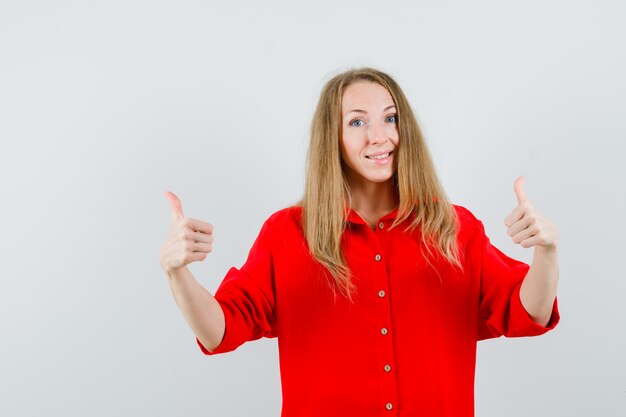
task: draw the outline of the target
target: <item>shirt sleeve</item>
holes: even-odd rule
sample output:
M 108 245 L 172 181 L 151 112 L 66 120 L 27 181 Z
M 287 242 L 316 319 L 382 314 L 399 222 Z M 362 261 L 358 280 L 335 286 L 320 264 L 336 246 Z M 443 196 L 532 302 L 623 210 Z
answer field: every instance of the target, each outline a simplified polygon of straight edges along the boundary
M 557 326 L 560 318 L 556 296 L 554 301 L 550 320 L 545 327 L 540 325 L 534 321 L 525 309 L 520 298 L 520 291 L 521 285 L 530 267 L 528 264 L 509 257 L 493 246 L 485 233 L 483 224 L 479 220 L 481 261 L 480 282 L 480 315 L 478 333 L 478 340 L 493 338 L 502 336 L 510 337 L 534 336 L 543 334 Z
M 275 337 L 275 322 L 274 305 L 275 300 L 273 264 L 269 219 L 263 225 L 259 234 L 249 252 L 247 260 L 240 269 L 234 267 L 230 268 L 216 292 L 215 297 L 222 308 L 225 319 L 225 333 L 219 346 L 213 351 L 207 350 L 196 337 L 196 342 L 204 354 L 211 355 L 233 351 L 243 343 L 265 337 Z

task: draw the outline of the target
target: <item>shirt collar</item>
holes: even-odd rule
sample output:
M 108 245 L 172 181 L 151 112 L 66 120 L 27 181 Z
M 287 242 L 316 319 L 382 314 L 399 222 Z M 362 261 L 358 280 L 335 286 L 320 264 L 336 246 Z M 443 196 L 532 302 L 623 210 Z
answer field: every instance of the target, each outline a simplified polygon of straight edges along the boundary
M 361 217 L 355 210 L 351 208 L 347 208 L 347 221 L 356 224 L 361 224 L 365 225 L 367 224 L 365 220 L 361 218 Z M 396 208 L 390 212 L 386 214 L 378 220 L 379 222 L 385 220 L 395 219 L 398 212 L 398 208 Z

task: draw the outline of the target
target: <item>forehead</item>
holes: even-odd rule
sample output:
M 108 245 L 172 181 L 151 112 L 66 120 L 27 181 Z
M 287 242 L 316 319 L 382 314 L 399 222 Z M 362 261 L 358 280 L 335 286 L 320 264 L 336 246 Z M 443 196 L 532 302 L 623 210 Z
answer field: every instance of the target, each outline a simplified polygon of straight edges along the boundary
M 368 107 L 377 108 L 382 106 L 383 108 L 394 104 L 393 99 L 387 89 L 378 83 L 367 81 L 357 81 L 357 82 L 350 84 L 344 91 L 342 98 L 342 108 L 345 110 L 349 110 L 353 108 L 359 108 Z

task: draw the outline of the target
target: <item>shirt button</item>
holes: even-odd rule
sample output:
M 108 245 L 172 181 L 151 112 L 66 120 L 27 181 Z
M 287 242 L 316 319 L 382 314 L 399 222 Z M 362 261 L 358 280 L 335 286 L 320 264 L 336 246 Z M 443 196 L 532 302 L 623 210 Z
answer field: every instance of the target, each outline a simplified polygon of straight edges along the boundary
M 386 335 L 388 333 L 388 329 L 386 328 L 382 328 L 380 331 L 382 335 Z
M 392 410 L 393 406 L 392 403 L 387 403 L 385 406 L 386 409 L 388 410 Z
M 381 298 L 385 297 L 386 293 L 384 290 L 380 290 L 378 294 L 379 297 Z
M 384 366 L 384 371 L 386 372 L 390 372 L 391 370 L 391 366 L 387 364 L 387 365 Z
M 380 222 L 379 225 L 378 225 L 380 229 L 383 229 L 384 227 L 384 223 L 382 222 Z
M 381 256 L 380 254 L 376 254 L 375 259 L 376 261 L 380 261 L 382 257 Z

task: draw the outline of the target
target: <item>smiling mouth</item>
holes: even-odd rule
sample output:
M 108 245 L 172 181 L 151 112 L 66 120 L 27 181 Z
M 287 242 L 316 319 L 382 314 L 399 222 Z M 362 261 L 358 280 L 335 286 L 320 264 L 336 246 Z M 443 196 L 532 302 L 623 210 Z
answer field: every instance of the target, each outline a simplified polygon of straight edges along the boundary
M 390 156 L 393 152 L 393 151 L 387 153 L 373 156 L 366 156 L 366 158 L 376 160 L 381 160 L 386 158 Z

